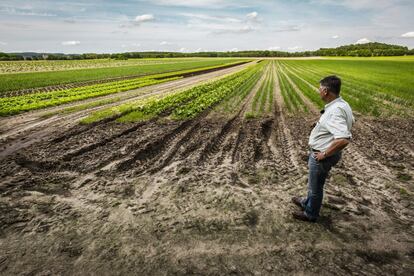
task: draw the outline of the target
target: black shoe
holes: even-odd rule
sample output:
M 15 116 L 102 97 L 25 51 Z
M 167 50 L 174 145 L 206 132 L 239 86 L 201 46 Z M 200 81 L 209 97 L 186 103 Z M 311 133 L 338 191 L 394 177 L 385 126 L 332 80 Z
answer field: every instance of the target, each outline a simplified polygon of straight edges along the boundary
M 304 212 L 299 212 L 299 211 L 297 212 L 293 212 L 292 215 L 294 219 L 295 217 L 295 219 L 304 221 L 309 222 L 316 222 L 316 219 L 312 219 L 307 216 L 306 216 Z
M 302 209 L 300 210 L 304 210 L 304 206 L 303 208 L 301 201 L 302 203 L 302 198 L 300 197 L 292 197 L 292 202 L 296 205 Z

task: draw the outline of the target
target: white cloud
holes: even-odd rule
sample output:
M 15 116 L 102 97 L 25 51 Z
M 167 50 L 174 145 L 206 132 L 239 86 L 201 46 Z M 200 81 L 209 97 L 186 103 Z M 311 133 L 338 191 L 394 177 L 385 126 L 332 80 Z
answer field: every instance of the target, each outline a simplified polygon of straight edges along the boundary
M 250 13 L 249 13 L 246 15 L 247 19 L 253 21 L 257 21 L 258 17 L 258 13 L 256 12 L 252 12 Z
M 185 53 L 183 52 L 188 52 L 188 49 L 184 47 L 183 47 L 181 48 L 180 48 L 179 52 Z
M 368 39 L 366 38 L 363 38 L 359 39 L 359 40 L 354 43 L 356 44 L 364 44 L 372 42 Z
M 61 44 L 65 46 L 72 46 L 79 45 L 80 43 L 80 41 L 63 41 Z
M 282 47 L 276 46 L 272 46 L 267 49 L 270 51 L 275 51 L 280 49 Z
M 238 48 L 233 48 L 229 51 L 232 52 L 237 52 L 238 50 Z
M 0 41 L 0 45 L 7 45 L 7 43 L 2 41 Z
M 339 35 L 335 35 L 330 38 L 334 39 L 338 39 L 339 37 Z
M 164 41 L 160 42 L 161 47 L 162 46 L 169 45 L 173 45 L 173 43 L 167 41 Z
M 144 15 L 139 15 L 135 17 L 134 21 L 139 24 L 144 22 L 153 21 L 155 19 L 153 15 L 151 14 L 142 14 Z
M 414 38 L 414 32 L 409 32 L 402 34 L 401 37 L 408 38 Z

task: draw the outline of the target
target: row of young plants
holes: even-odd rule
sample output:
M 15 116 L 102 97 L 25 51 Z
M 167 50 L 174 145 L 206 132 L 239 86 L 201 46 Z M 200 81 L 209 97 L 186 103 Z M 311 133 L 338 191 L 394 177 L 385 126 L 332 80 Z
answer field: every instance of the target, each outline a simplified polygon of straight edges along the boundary
M 302 99 L 289 81 L 285 73 L 282 69 L 282 68 L 279 63 L 277 67 L 279 85 L 280 85 L 281 92 L 284 102 L 289 113 L 305 112 L 309 112 L 307 107 L 304 103 Z
M 214 113 L 219 114 L 226 116 L 229 114 L 234 114 L 235 110 L 239 110 L 241 104 L 254 88 L 255 85 L 259 82 L 263 75 L 266 69 L 266 65 L 270 62 L 266 61 L 261 61 L 257 66 L 257 70 L 258 69 L 256 73 L 250 76 L 250 78 L 246 79 L 239 89 L 225 97 L 221 102 L 214 107 Z
M 243 70 L 220 79 L 187 89 L 171 93 L 166 95 L 156 96 L 133 102 L 124 104 L 95 112 L 80 122 L 85 123 L 90 123 L 99 121 L 104 119 L 116 117 L 118 121 L 122 122 L 147 120 L 163 114 L 170 115 L 174 119 L 188 119 L 197 116 L 198 114 L 224 98 L 228 95 L 240 89 L 246 81 L 256 74 L 261 67 L 260 65 L 253 65 Z
M 146 77 L 136 79 L 126 80 L 94 85 L 51 92 L 45 92 L 20 96 L 4 98 L 0 98 L 0 116 L 4 116 L 16 114 L 26 111 L 44 108 L 63 104 L 95 97 L 122 92 L 142 87 L 178 79 L 181 77 L 175 77 L 160 79 Z
M 352 95 L 357 91 L 350 91 L 347 94 L 348 90 L 343 85 L 342 87 L 341 96 L 352 106 L 354 110 L 366 114 L 371 114 L 375 115 L 379 114 L 378 106 L 374 103 L 371 97 L 360 92 L 357 96 Z M 319 79 L 323 78 L 323 74 L 315 74 L 307 70 L 302 71 L 298 71 L 288 65 L 286 71 L 290 72 L 290 75 L 294 78 L 296 82 L 301 84 L 304 87 L 308 86 L 308 89 L 314 89 L 314 95 L 318 96 L 316 90 L 319 84 Z M 310 98 L 309 94 L 307 95 L 304 93 L 308 98 Z
M 17 73 L 40 72 L 73 70 L 82 69 L 101 68 L 127 66 L 162 64 L 172 63 L 176 64 L 184 62 L 195 62 L 202 61 L 202 58 L 186 58 L 178 59 L 176 58 L 138 59 L 118 60 L 117 59 L 106 59 L 96 59 L 74 60 L 41 60 L 19 61 L 0 61 L 0 74 Z
M 254 67 L 231 81 L 222 83 L 220 86 L 212 90 L 208 93 L 202 95 L 193 101 L 187 103 L 174 110 L 172 117 L 175 119 L 186 119 L 193 118 L 206 109 L 226 99 L 233 98 L 237 95 L 238 100 L 243 100 L 251 90 L 257 82 L 261 75 L 262 70 L 264 65 L 260 63 Z
M 331 69 L 329 70 L 323 67 L 318 67 L 312 63 L 302 63 L 295 61 L 283 62 L 287 68 L 299 77 L 296 79 L 300 79 L 308 81 L 307 87 L 310 83 L 314 90 L 319 84 L 319 80 L 325 76 L 335 74 L 339 75 L 342 79 L 343 84 L 341 91 L 342 97 L 349 102 L 354 109 L 361 113 L 377 116 L 381 115 L 392 115 L 390 114 L 403 115 L 412 114 L 412 108 L 414 105 L 414 101 L 405 95 L 407 92 L 399 91 L 400 85 L 392 85 L 393 81 L 387 77 L 381 82 L 375 82 L 367 80 L 363 77 L 356 76 L 346 71 L 341 70 L 341 66 L 337 71 Z M 385 72 L 391 69 L 380 67 L 374 70 Z M 376 78 L 374 73 L 374 80 Z
M 196 73 L 200 71 L 213 70 L 223 67 L 222 65 L 189 70 L 185 70 L 177 72 L 160 74 L 144 77 L 105 83 L 98 84 L 63 90 L 49 92 L 45 92 L 5 98 L 0 98 L 0 116 L 4 116 L 11 115 L 26 111 L 64 104 L 70 102 L 122 92 L 142 87 L 161 83 L 178 79 L 182 77 L 183 75 Z M 240 61 L 233 64 L 236 65 L 240 64 Z
M 267 67 L 264 80 L 260 87 L 257 91 L 253 98 L 251 106 L 250 111 L 245 114 L 245 118 L 253 118 L 262 116 L 267 113 L 271 113 L 272 109 L 274 90 L 274 63 L 272 60 Z
M 341 76 L 343 84 L 341 90 L 341 96 L 350 103 L 354 110 L 361 113 L 376 116 L 383 114 L 403 114 L 407 110 L 404 105 L 400 105 L 392 101 L 392 102 L 380 96 L 382 92 L 376 92 L 375 87 L 368 87 L 356 80 L 351 80 L 347 77 Z M 291 66 L 287 65 L 288 69 L 296 80 L 304 86 L 316 90 L 319 85 L 319 80 L 331 73 L 327 72 L 314 70 L 315 69 L 302 68 L 298 66 Z M 313 94 L 317 96 L 317 93 Z
M 292 68 L 285 65 L 286 64 L 280 64 L 281 68 L 283 68 L 284 73 L 293 81 L 298 88 L 303 94 L 306 97 L 314 104 L 320 108 L 323 108 L 324 104 L 319 95 L 317 92 L 317 88 L 313 86 L 311 86 L 297 75 L 292 69 L 291 71 Z M 302 74 L 299 75 L 302 76 Z

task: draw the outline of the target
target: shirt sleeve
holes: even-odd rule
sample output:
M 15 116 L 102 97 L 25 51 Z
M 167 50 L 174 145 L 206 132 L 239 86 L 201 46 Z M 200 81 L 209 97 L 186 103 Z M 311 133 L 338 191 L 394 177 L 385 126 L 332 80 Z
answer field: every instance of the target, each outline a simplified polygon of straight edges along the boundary
M 326 128 L 334 137 L 334 139 L 345 138 L 349 138 L 353 137 L 348 126 L 346 118 L 346 113 L 342 110 L 338 108 L 338 109 L 333 112 L 329 118 L 326 123 Z

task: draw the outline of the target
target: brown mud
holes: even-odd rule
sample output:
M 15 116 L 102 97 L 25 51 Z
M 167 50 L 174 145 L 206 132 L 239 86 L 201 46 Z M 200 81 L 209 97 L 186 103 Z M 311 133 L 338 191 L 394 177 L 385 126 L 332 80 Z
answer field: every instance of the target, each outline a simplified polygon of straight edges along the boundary
M 119 123 L 112 121 L 85 126 L 75 125 L 67 129 L 55 129 L 43 139 L 18 150 L 0 160 L 0 274 L 47 275 L 71 274 L 202 275 L 307 275 L 311 274 L 336 275 L 413 275 L 414 269 L 413 142 L 413 120 L 359 117 L 354 127 L 352 144 L 344 150 L 342 160 L 332 171 L 325 188 L 325 196 L 320 219 L 314 224 L 295 221 L 289 214 L 298 208 L 289 202 L 292 196 L 305 195 L 307 176 L 307 139 L 315 115 L 288 116 L 285 112 L 279 89 L 276 84 L 273 113 L 263 118 L 245 119 L 245 113 L 252 99 L 253 91 L 234 113 L 226 116 L 208 111 L 193 120 L 177 122 L 164 118 L 143 123 Z

